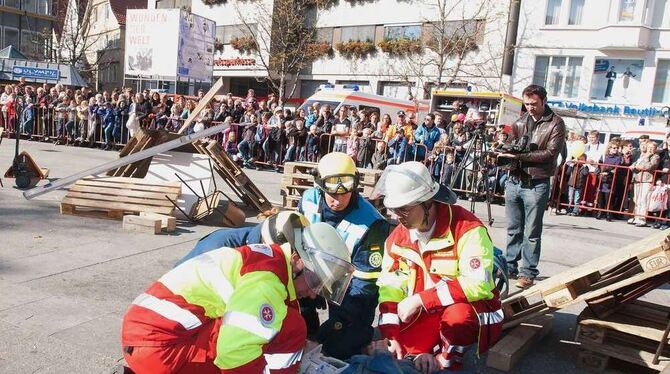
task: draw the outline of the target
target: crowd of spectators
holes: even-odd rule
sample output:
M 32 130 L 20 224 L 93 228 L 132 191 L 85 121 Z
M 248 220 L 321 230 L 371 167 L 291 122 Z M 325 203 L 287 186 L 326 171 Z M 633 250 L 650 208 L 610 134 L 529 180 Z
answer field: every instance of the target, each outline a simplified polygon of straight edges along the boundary
M 253 89 L 245 97 L 236 97 L 231 94 L 220 96 L 203 110 L 187 131 L 196 132 L 213 124 L 226 122 L 231 126 L 218 137 L 222 146 L 231 157 L 245 167 L 254 168 L 261 164 L 279 171 L 282 164 L 289 161 L 316 161 L 325 153 L 335 151 L 348 153 L 361 168 L 383 169 L 387 166 L 410 160 L 423 161 L 428 165 L 434 178 L 442 184 L 453 184 L 455 190 L 465 196 L 483 195 L 487 190 L 495 196 L 503 196 L 507 173 L 488 152 L 506 141 L 507 135 L 503 127 L 480 126 L 487 121 L 463 103 L 453 102 L 454 114 L 447 118 L 438 112 L 425 114 L 419 119 L 414 112 L 399 111 L 393 116 L 346 106 L 335 108 L 315 102 L 294 110 L 284 108 L 272 94 L 263 100 L 257 99 Z M 124 143 L 140 128 L 160 128 L 177 132 L 205 94 L 202 90 L 194 97 L 162 94 L 148 89 L 137 93 L 128 88 L 96 93 L 87 88 L 73 89 L 58 85 L 29 86 L 22 78 L 17 84 L 4 86 L 0 95 L 0 107 L 5 133 L 11 136 L 17 132 L 26 138 L 62 144 L 96 147 L 111 150 Z M 613 139 L 607 144 L 601 144 L 596 130 L 585 137 L 569 131 L 566 156 L 554 179 L 552 201 L 558 212 L 575 216 L 589 214 L 596 218 L 609 220 L 631 216 L 628 222 L 637 226 L 668 227 L 665 220 L 648 220 L 649 216 L 670 218 L 666 188 L 670 163 L 668 140 L 659 145 L 643 135 L 637 144 L 629 140 Z
M 668 176 L 670 169 L 670 135 L 660 144 L 651 140 L 648 135 L 641 135 L 638 140 L 625 140 L 613 137 L 607 144 L 600 143 L 598 131 L 592 131 L 585 137 L 570 131 L 567 138 L 567 155 L 565 164 L 559 170 L 554 183 L 555 196 L 551 199 L 560 204 L 558 212 L 574 216 L 590 214 L 597 219 L 612 220 L 626 218 L 628 223 L 640 227 L 652 226 L 656 228 L 665 229 L 669 227 L 665 218 L 670 218 L 667 194 Z

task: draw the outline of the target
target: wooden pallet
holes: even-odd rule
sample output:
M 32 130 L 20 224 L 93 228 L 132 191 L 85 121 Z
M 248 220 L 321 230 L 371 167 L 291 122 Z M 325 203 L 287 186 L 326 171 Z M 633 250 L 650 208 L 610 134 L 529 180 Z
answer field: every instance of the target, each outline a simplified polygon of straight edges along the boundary
M 619 290 L 670 272 L 670 247 L 666 243 L 669 231 L 655 234 L 579 266 L 542 281 L 525 291 L 511 296 L 503 301 L 503 309 L 505 313 L 506 327 L 511 327 L 530 317 L 562 308 L 580 301 L 602 298 L 607 295 L 615 293 Z
M 288 162 L 284 164 L 283 174 L 287 176 L 302 177 L 309 178 L 312 183 L 313 181 L 312 171 L 317 168 L 317 163 L 307 162 Z M 363 168 L 356 168 L 360 176 L 360 184 L 365 185 L 375 185 L 375 184 L 381 175 L 383 171 L 379 170 Z
M 80 180 L 70 187 L 69 191 L 60 203 L 61 214 L 121 220 L 125 214 L 154 213 L 172 216 L 174 207 L 166 197 L 166 195 L 176 201 L 181 193 L 181 184 L 177 182 L 163 183 L 151 183 L 136 179 L 119 177 L 88 177 Z
M 670 363 L 670 347 L 667 347 L 662 351 L 659 364 L 653 364 L 652 360 L 667 324 L 670 311 L 670 307 L 637 300 L 624 306 L 617 312 L 604 319 L 598 319 L 589 308 L 585 309 L 579 316 L 575 340 L 581 344 L 581 349 L 578 359 L 578 365 L 596 371 L 603 371 L 609 367 L 610 359 L 620 360 L 637 365 L 641 367 L 661 371 Z
M 262 213 L 272 208 L 272 205 L 258 188 L 237 164 L 231 160 L 227 154 L 216 141 L 199 141 L 192 143 L 199 152 L 208 156 L 212 159 L 215 171 L 217 172 L 233 191 L 245 204 L 256 209 Z
M 120 159 L 128 155 L 142 151 L 170 140 L 169 132 L 162 130 L 152 130 L 138 129 L 133 137 L 129 139 L 127 144 L 121 150 L 119 154 Z M 151 163 L 151 157 L 114 169 L 108 171 L 105 175 L 119 177 L 125 177 L 142 178 L 146 176 L 149 167 Z

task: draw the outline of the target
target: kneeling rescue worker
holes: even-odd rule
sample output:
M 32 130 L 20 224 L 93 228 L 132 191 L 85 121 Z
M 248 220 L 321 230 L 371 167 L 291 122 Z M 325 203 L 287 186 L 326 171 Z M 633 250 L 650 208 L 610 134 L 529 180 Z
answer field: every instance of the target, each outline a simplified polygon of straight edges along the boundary
M 493 245 L 485 227 L 472 213 L 455 204 L 456 196 L 452 191 L 433 180 L 424 164 L 412 161 L 386 168 L 373 192 L 373 197 L 384 195 L 384 205 L 397 215 L 400 223 L 390 235 L 385 244 L 385 253 L 382 274 L 379 279 L 379 327 L 384 337 L 388 339 L 389 349 L 398 358 L 408 357 L 413 359 L 417 368 L 426 374 L 441 369 L 457 370 L 461 368 L 465 349 L 476 345 L 479 353 L 483 353 L 498 340 L 502 330 L 503 312 L 493 278 Z M 438 352 L 433 351 L 436 346 L 440 347 Z
M 384 243 L 389 233 L 389 225 L 374 206 L 359 194 L 358 187 L 360 177 L 352 158 L 342 152 L 334 152 L 323 156 L 317 166 L 315 178 L 316 187 L 305 191 L 299 204 L 299 210 L 311 223 L 324 222 L 334 227 L 345 242 L 350 255 L 350 261 L 355 267 L 353 278 L 341 305 L 329 305 L 328 320 L 320 326 L 316 308 L 324 308 L 326 303 L 315 300 L 301 301 L 302 313 L 307 323 L 309 335 L 316 333 L 317 342 L 322 343 L 324 354 L 341 359 L 347 359 L 353 355 L 361 353 L 372 341 L 373 333 L 372 325 L 377 304 L 378 290 L 376 283 L 381 270 Z
M 341 303 L 350 281 L 354 268 L 348 261 L 349 254 L 343 241 L 331 226 L 321 223 L 285 233 L 288 237 L 285 244 L 252 244 L 234 248 L 219 248 L 196 256 L 178 265 L 153 284 L 141 295 L 135 299 L 124 317 L 122 328 L 122 342 L 125 360 L 132 371 L 139 374 L 150 373 L 296 373 L 299 368 L 306 337 L 306 326 L 300 314 L 297 298 L 315 298 L 317 293 L 333 303 Z

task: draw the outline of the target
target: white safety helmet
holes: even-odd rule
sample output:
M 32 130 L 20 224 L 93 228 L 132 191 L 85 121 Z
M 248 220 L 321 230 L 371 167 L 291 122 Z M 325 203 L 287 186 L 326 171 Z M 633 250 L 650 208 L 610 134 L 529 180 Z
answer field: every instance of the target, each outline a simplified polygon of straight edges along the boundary
M 453 191 L 447 187 L 433 180 L 428 169 L 423 163 L 415 161 L 411 161 L 389 166 L 383 172 L 372 193 L 371 200 L 384 196 L 383 202 L 385 207 L 391 209 L 395 209 L 416 204 L 430 200 L 440 201 L 449 204 L 453 204 L 457 202 L 457 197 Z
M 307 284 L 312 290 L 330 301 L 340 305 L 345 295 L 354 272 L 354 266 L 349 262 L 350 254 L 344 242 L 334 227 L 324 222 L 318 222 L 310 225 L 302 230 L 302 246 L 296 247 L 297 251 L 305 266 L 304 273 Z
M 293 249 L 302 246 L 302 237 L 301 233 L 302 229 L 308 226 L 309 222 L 305 216 L 297 212 L 287 211 L 282 211 L 265 219 L 261 225 L 261 237 L 264 244 L 277 244 L 281 245 L 285 243 L 289 243 Z

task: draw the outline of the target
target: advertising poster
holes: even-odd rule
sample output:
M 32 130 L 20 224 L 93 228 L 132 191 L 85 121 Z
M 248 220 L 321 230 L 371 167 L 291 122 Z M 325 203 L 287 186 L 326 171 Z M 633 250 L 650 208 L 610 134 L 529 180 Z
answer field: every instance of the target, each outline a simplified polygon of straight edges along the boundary
M 135 10 L 130 8 L 127 12 L 125 54 L 124 58 L 125 66 L 125 74 L 133 76 L 162 76 L 171 77 L 175 76 L 177 59 L 177 45 L 179 38 L 179 27 L 180 9 Z
M 209 81 L 212 77 L 216 28 L 215 22 L 206 18 L 183 11 L 182 10 L 180 18 L 179 47 L 178 51 L 177 70 L 178 76 L 191 79 Z
M 626 103 L 630 102 L 642 91 L 641 82 L 641 75 L 644 65 L 644 60 L 606 59 L 596 59 L 590 94 L 591 99 L 609 101 L 607 102 Z

